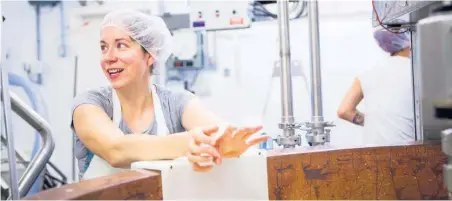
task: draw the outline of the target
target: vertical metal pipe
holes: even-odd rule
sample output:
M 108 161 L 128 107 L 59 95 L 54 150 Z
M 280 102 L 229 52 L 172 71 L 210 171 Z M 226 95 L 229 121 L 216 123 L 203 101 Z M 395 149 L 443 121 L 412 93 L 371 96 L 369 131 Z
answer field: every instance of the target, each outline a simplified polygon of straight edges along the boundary
M 280 45 L 281 75 L 281 90 L 282 124 L 290 124 L 294 123 L 293 112 L 292 84 L 291 75 L 291 70 L 290 39 L 289 25 L 288 0 L 278 0 L 278 21 Z M 284 128 L 284 136 L 294 136 L 294 130 L 290 129 Z
M 37 59 L 39 63 L 41 60 L 41 23 L 40 19 L 41 13 L 40 14 L 41 8 L 40 10 L 40 5 L 39 3 L 35 5 L 36 19 L 36 37 Z
M 72 137 L 72 181 L 75 182 L 76 180 L 76 159 L 75 152 L 76 142 L 74 137 Z M 78 76 L 77 78 L 78 72 L 78 57 L 76 54 L 75 58 L 74 71 L 74 81 L 73 94 L 73 98 L 75 98 L 77 94 L 77 90 Z
M 312 116 L 313 120 L 323 121 L 322 91 L 321 76 L 320 50 L 319 33 L 318 7 L 318 0 L 312 0 L 308 2 L 309 6 L 309 24 L 310 30 L 309 34 L 310 38 L 311 60 L 311 98 Z
M 4 129 L 6 133 L 8 153 L 9 164 L 10 180 L 10 184 L 9 186 L 11 194 L 10 197 L 12 200 L 16 200 L 20 199 L 19 195 L 18 180 L 16 165 L 17 164 L 14 145 L 14 136 L 12 132 L 11 115 L 11 106 L 8 83 L 8 71 L 5 66 L 1 66 L 1 94 L 3 113 Z
M 60 21 L 61 39 L 61 43 L 59 49 L 59 53 L 60 57 L 66 57 L 67 53 L 66 40 L 66 32 L 65 17 L 64 6 L 63 2 L 60 2 L 60 6 L 59 4 L 60 10 Z

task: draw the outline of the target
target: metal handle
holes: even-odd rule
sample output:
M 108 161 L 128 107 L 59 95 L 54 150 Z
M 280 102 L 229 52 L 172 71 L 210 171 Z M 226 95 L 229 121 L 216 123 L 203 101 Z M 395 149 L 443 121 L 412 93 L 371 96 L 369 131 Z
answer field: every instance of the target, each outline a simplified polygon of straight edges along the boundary
M 20 197 L 24 197 L 28 193 L 31 188 L 33 184 L 45 167 L 51 156 L 55 147 L 50 128 L 49 124 L 32 109 L 30 107 L 20 100 L 18 96 L 12 92 L 10 92 L 11 104 L 11 109 L 19 116 L 40 133 L 43 143 L 42 147 L 37 154 L 29 164 L 19 182 L 18 188 Z

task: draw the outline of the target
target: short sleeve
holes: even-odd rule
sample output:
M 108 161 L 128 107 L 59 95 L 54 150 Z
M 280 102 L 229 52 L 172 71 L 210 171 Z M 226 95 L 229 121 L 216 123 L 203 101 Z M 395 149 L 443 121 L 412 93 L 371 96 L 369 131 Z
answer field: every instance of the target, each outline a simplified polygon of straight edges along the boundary
M 194 97 L 195 99 L 195 95 L 187 91 L 179 91 L 174 93 L 172 97 L 172 100 L 169 101 L 171 101 L 176 112 L 177 117 L 182 120 L 182 116 L 186 106 Z
M 89 104 L 98 106 L 104 110 L 110 117 L 112 116 L 111 99 L 110 101 L 109 95 L 111 96 L 110 92 L 109 94 L 107 88 L 99 88 L 101 89 L 91 90 L 79 94 L 74 98 L 71 112 L 71 127 L 73 130 L 73 116 L 74 112 L 78 106 L 85 104 Z
M 185 90 L 171 90 L 161 86 L 157 86 L 157 92 L 162 102 L 162 107 L 165 117 L 167 121 L 167 125 L 170 130 L 170 132 L 175 133 L 182 132 L 186 131 L 182 124 L 182 116 L 186 107 L 189 103 L 195 96 L 195 95 Z

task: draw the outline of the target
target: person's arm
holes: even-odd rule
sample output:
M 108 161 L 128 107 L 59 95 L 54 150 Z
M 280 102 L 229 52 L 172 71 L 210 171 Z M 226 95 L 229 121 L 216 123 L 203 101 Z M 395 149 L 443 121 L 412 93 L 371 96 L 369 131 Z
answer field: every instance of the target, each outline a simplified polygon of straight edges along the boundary
M 262 129 L 262 126 L 245 127 L 239 129 L 232 127 L 224 120 L 216 115 L 204 106 L 199 99 L 195 97 L 188 102 L 185 107 L 182 114 L 182 124 L 184 128 L 189 129 L 200 127 L 200 128 L 216 126 L 220 127 L 219 131 L 215 134 L 216 146 L 222 156 L 227 158 L 236 157 L 245 152 L 248 148 L 264 141 L 268 141 L 268 136 L 259 136 L 251 139 L 252 136 Z
M 121 130 L 117 128 L 102 108 L 95 105 L 87 104 L 83 104 L 76 108 L 73 115 L 73 119 L 74 129 L 80 139 L 88 149 L 108 162 L 112 167 L 128 167 L 132 162 L 139 161 L 146 161 L 164 159 L 173 159 L 185 155 L 189 148 L 188 147 L 190 136 L 188 132 L 179 133 L 162 137 L 158 136 L 139 134 L 130 134 L 124 135 Z
M 340 118 L 355 124 L 358 125 L 363 126 L 364 124 L 365 118 L 364 114 L 358 111 L 356 107 L 360 103 L 363 98 L 363 94 L 360 82 L 357 78 L 355 78 L 351 87 L 342 101 L 339 108 L 337 112 L 337 114 Z

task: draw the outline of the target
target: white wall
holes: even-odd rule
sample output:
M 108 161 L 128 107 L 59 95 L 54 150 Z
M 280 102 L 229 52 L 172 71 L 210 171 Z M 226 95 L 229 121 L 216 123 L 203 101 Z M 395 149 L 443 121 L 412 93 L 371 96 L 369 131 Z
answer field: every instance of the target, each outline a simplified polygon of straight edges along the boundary
M 70 119 L 69 110 L 70 112 L 73 89 L 74 63 L 70 48 L 67 57 L 63 58 L 58 56 L 58 49 L 61 43 L 60 34 L 60 17 L 59 8 L 42 8 L 41 25 L 42 62 L 44 60 L 44 82 L 42 86 L 37 86 L 40 91 L 45 98 L 49 116 L 48 120 L 52 128 L 53 136 L 56 143 L 55 151 L 51 159 L 70 179 L 71 175 L 71 135 L 69 127 Z M 2 31 L 2 59 L 7 53 L 10 59 L 2 61 L 11 72 L 27 77 L 22 67 L 24 63 L 36 64 L 36 28 L 34 8 L 29 5 L 28 1 L 3 1 L 3 7 L 2 12 L 6 19 Z M 34 139 L 34 134 L 33 129 L 22 120 L 18 116 L 14 114 L 12 118 L 16 145 L 27 154 L 31 154 L 32 146 Z M 19 94 L 21 98 L 28 103 L 28 100 L 21 89 L 15 88 L 12 90 Z M 76 5 L 75 2 L 68 2 L 66 3 Z
M 215 73 L 205 73 L 198 79 L 197 88 L 207 88 L 212 94 L 203 98 L 207 105 L 233 123 L 264 123 L 266 131 L 274 135 L 278 134 L 277 124 L 280 120 L 280 101 L 279 78 L 270 78 L 274 62 L 278 60 L 278 33 L 276 21 L 253 24 L 251 29 L 236 31 L 218 32 L 216 55 L 220 70 Z M 370 2 L 320 1 L 320 33 L 324 115 L 326 121 L 334 121 L 337 127 L 332 130 L 332 143 L 343 144 L 353 144 L 360 143 L 361 133 L 358 127 L 337 119 L 336 111 L 341 99 L 350 85 L 354 76 L 374 63 L 383 55 L 372 39 L 371 14 Z M 68 56 L 63 58 L 58 55 L 58 48 L 60 44 L 59 9 L 44 8 L 42 12 L 42 59 L 46 63 L 44 83 L 40 88 L 41 92 L 46 98 L 49 116 L 49 121 L 52 126 L 56 145 L 52 160 L 70 179 L 71 175 L 71 154 L 72 134 L 69 129 L 71 104 L 74 82 L 74 54 L 81 51 L 75 49 L 75 43 L 85 48 L 90 47 L 97 48 L 97 44 L 88 44 L 80 40 L 68 44 Z M 7 19 L 2 29 L 2 54 L 9 53 L 10 57 L 6 63 L 12 72 L 25 76 L 22 64 L 36 58 L 35 25 L 35 16 L 33 8 L 25 1 L 4 1 L 2 11 Z M 292 59 L 301 62 L 304 74 L 309 78 L 309 44 L 307 19 L 291 21 L 291 43 Z M 305 121 L 310 119 L 310 98 L 305 81 L 302 77 L 294 77 L 293 82 L 296 121 Z M 26 125 L 15 115 L 13 119 L 16 145 L 27 152 L 31 151 L 33 135 L 31 127 Z M 86 32 L 87 27 L 76 27 L 74 21 L 70 20 L 74 13 L 81 12 L 77 2 L 64 1 L 66 13 L 66 30 L 68 39 L 84 36 L 81 32 Z M 77 84 L 79 88 L 89 87 L 87 83 L 93 80 L 89 71 L 82 70 Z M 88 64 L 79 63 L 80 69 L 101 69 L 96 66 L 98 58 L 94 55 L 87 59 Z M 262 117 L 267 91 L 272 95 L 268 103 L 266 115 Z M 231 77 L 226 78 L 222 76 L 224 67 L 232 69 Z M 181 10 L 181 6 L 167 5 L 167 9 L 176 8 Z M 24 93 L 17 89 L 13 90 L 18 93 L 25 99 Z M 341 5 L 348 9 L 337 9 Z M 125 3 L 121 1 L 121 6 L 124 7 Z

